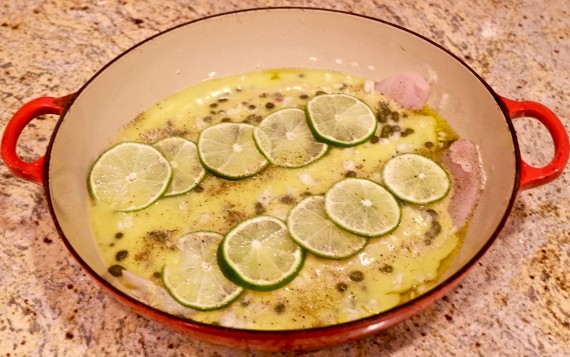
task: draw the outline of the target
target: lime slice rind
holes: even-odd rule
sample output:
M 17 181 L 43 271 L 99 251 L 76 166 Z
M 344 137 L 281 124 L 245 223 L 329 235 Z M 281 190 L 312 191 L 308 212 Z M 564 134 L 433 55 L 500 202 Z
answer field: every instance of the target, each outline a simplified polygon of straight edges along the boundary
M 346 147 L 355 146 L 363 143 L 370 139 L 375 133 L 377 126 L 377 121 L 373 111 L 368 105 L 359 99 L 350 95 L 344 94 L 324 94 L 314 98 L 307 104 L 306 111 L 309 126 L 316 138 L 322 141 L 333 145 Z
M 384 182 L 388 190 L 401 200 L 412 204 L 427 205 L 438 201 L 446 197 L 451 188 L 451 181 L 448 174 L 443 167 L 434 161 L 424 156 L 416 154 L 404 154 L 395 157 L 386 163 L 382 173 Z
M 293 280 L 303 266 L 305 256 L 303 250 L 290 236 L 286 224 L 277 218 L 269 216 L 257 216 L 241 222 L 228 232 L 218 249 L 218 262 L 222 271 L 228 279 L 245 288 L 257 291 L 271 291 L 284 286 Z
M 331 221 L 327 215 L 324 208 L 325 202 L 324 196 L 310 196 L 301 201 L 290 211 L 287 222 L 291 236 L 298 244 L 313 254 L 322 258 L 338 260 L 349 258 L 364 249 L 368 241 L 367 239 L 361 236 L 355 235 L 341 228 Z
M 259 149 L 271 164 L 282 167 L 291 168 L 296 168 L 305 166 L 317 160 L 327 152 L 328 145 L 315 139 L 311 130 L 307 123 L 305 112 L 301 109 L 293 108 L 287 108 L 275 112 L 264 118 L 262 122 L 254 129 L 254 140 Z
M 89 174 L 88 181 L 89 190 L 94 198 L 108 205 L 115 210 L 125 212 L 141 210 L 156 202 L 165 193 L 172 178 L 172 169 L 167 159 L 155 148 L 149 145 L 133 142 L 122 142 L 108 149 L 99 156 L 93 165 Z
M 383 187 L 369 179 L 347 178 L 336 183 L 329 189 L 325 195 L 325 211 L 332 221 L 344 229 L 354 234 L 366 237 L 379 237 L 389 233 L 396 229 L 400 223 L 401 215 L 401 210 L 399 204 L 391 193 Z
M 168 197 L 175 196 L 187 193 L 193 189 L 204 179 L 206 172 L 199 159 L 197 148 L 196 144 L 192 141 L 181 137 L 168 137 L 152 145 L 161 152 L 170 163 L 173 170 L 173 175 L 172 180 L 163 196 Z
M 178 242 L 179 252 L 179 257 L 164 266 L 162 276 L 163 284 L 171 296 L 181 305 L 202 311 L 209 311 L 219 309 L 229 305 L 243 293 L 244 289 L 230 281 L 223 275 L 217 263 L 217 249 L 223 237 L 220 233 L 201 231 L 188 234 L 180 238 Z
M 207 170 L 217 176 L 230 180 L 239 180 L 253 176 L 262 171 L 269 163 L 269 162 L 258 149 L 253 138 L 253 125 L 242 123 L 220 123 L 204 129 L 200 134 L 197 145 L 200 161 Z

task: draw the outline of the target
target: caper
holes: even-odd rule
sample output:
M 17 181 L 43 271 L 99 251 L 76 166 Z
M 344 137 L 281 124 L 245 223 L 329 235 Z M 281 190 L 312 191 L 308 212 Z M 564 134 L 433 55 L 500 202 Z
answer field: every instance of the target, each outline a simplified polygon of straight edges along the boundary
M 212 103 L 208 106 L 210 106 L 210 108 L 215 108 L 219 105 L 216 103 Z
M 226 97 L 222 97 L 218 99 L 219 104 L 220 103 L 227 102 L 229 99 Z
M 271 102 L 267 102 L 265 105 L 265 108 L 268 109 L 273 109 L 275 106 L 275 104 Z
M 404 137 L 405 137 L 414 133 L 415 132 L 414 129 L 410 128 L 407 128 L 401 132 L 401 136 Z
M 370 140 L 370 143 L 374 144 L 379 142 L 379 137 L 375 135 L 374 134 Z
M 383 115 L 381 116 L 386 117 L 393 111 L 391 111 L 387 102 L 379 102 L 378 106 L 379 108 L 379 112 Z
M 352 171 L 347 171 L 345 175 L 345 177 L 356 177 L 356 172 Z
M 424 235 L 426 238 L 430 239 L 436 237 L 441 231 L 441 226 L 439 222 L 434 220 L 430 228 Z
M 363 280 L 364 278 L 364 274 L 360 271 L 352 271 L 349 276 L 349 280 L 356 282 L 359 282 Z
M 440 223 L 439 222 L 434 220 L 432 223 L 431 229 L 436 235 L 440 233 L 442 228 Z
M 252 104 L 251 103 L 248 107 L 249 110 L 255 110 L 256 108 L 256 106 Z
M 434 219 L 436 219 L 438 217 L 438 213 L 433 209 L 429 208 L 431 209 L 427 209 L 426 212 Z
M 127 258 L 128 254 L 128 251 L 126 250 L 122 250 L 118 252 L 117 252 L 115 256 L 115 258 L 117 261 L 121 261 Z
M 123 266 L 119 265 L 112 265 L 112 266 L 108 268 L 108 271 L 112 276 L 117 277 L 123 276 L 122 275 L 122 271 L 126 269 Z
M 274 309 L 277 314 L 281 314 L 285 312 L 286 308 L 285 304 L 281 303 L 278 303 L 275 307 Z
M 378 112 L 377 116 L 377 120 L 381 123 L 385 123 L 387 122 L 387 118 L 386 117 L 383 113 L 383 112 L 379 111 L 381 112 Z
M 121 239 L 124 235 L 122 232 L 118 232 L 115 234 L 115 238 L 117 239 Z
M 304 100 L 308 99 L 309 96 L 306 94 L 301 94 L 299 97 L 299 98 Z
M 248 116 L 247 116 L 245 120 L 243 121 L 246 123 L 256 122 L 260 122 L 262 118 L 262 117 L 256 114 L 252 114 Z
M 343 282 L 341 282 L 336 285 L 336 289 L 341 292 L 343 292 L 347 290 L 348 288 L 347 284 Z
M 317 97 L 319 95 L 323 95 L 327 93 L 325 92 L 320 90 L 316 92 Z
M 381 271 L 385 273 L 392 273 L 393 271 L 393 266 L 386 264 L 384 266 L 380 268 Z
M 431 148 L 435 145 L 430 141 L 426 142 L 425 141 L 424 146 L 427 148 Z
M 400 118 L 399 112 L 394 111 L 394 112 L 391 113 L 391 119 L 396 122 L 400 121 L 399 120 L 399 116 Z
M 381 130 L 380 137 L 383 138 L 388 138 L 392 131 L 392 129 L 390 125 L 384 125 Z

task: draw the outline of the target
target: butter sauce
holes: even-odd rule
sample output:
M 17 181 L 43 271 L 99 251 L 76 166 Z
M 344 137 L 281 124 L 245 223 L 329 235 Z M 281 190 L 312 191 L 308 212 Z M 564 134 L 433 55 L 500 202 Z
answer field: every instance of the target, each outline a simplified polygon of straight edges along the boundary
M 442 263 L 451 260 L 462 240 L 462 231 L 454 227 L 448 212 L 451 194 L 442 200 L 425 207 L 402 204 L 402 220 L 398 228 L 387 236 L 371 239 L 363 251 L 349 259 L 337 261 L 321 259 L 308 253 L 300 274 L 286 287 L 270 292 L 247 292 L 231 305 L 218 311 L 200 312 L 175 304 L 161 286 L 160 273 L 166 261 L 177 258 L 176 239 L 186 233 L 199 230 L 208 230 L 224 234 L 241 220 L 263 213 L 285 220 L 290 209 L 307 195 L 324 194 L 331 185 L 345 177 L 369 178 L 380 183 L 383 164 L 394 155 L 405 152 L 417 152 L 438 160 L 442 150 L 457 137 L 447 123 L 428 108 L 417 111 L 407 111 L 375 91 L 368 80 L 338 72 L 302 69 L 275 69 L 255 72 L 205 81 L 164 99 L 134 119 L 117 138 L 117 142 L 129 140 L 151 144 L 167 136 L 178 135 L 196 141 L 202 128 L 224 121 L 258 123 L 268 114 L 280 109 L 293 107 L 304 108 L 307 100 L 320 93 L 347 93 L 362 99 L 380 116 L 376 135 L 368 142 L 352 148 L 330 148 L 325 156 L 306 167 L 290 169 L 271 166 L 254 177 L 238 181 L 227 181 L 209 174 L 198 188 L 184 195 L 162 199 L 144 210 L 128 213 L 116 212 L 99 202 L 90 201 L 90 218 L 101 256 L 111 269 L 109 279 L 119 279 L 138 298 L 151 305 L 202 322 L 249 329 L 293 329 L 337 324 L 385 311 L 428 289 L 443 272 Z

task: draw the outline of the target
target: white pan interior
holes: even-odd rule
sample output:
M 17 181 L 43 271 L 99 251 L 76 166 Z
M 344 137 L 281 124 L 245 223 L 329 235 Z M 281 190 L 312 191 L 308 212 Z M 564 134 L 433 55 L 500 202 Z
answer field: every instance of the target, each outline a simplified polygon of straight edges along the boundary
M 49 163 L 49 188 L 51 200 L 58 224 L 73 249 L 98 275 L 105 274 L 106 268 L 98 256 L 87 215 L 88 202 L 87 179 L 89 167 L 97 156 L 108 147 L 125 124 L 160 99 L 205 79 L 266 68 L 299 67 L 337 70 L 378 80 L 395 73 L 413 71 L 435 80 L 429 104 L 448 120 L 460 136 L 479 144 L 487 177 L 487 185 L 470 225 L 465 243 L 446 276 L 450 276 L 472 259 L 484 246 L 500 224 L 513 194 L 516 176 L 515 145 L 504 116 L 490 91 L 472 72 L 442 49 L 406 31 L 378 21 L 348 14 L 317 10 L 289 9 L 274 9 L 240 12 L 201 20 L 172 30 L 152 39 L 133 49 L 107 66 L 84 87 L 64 118 L 54 136 Z

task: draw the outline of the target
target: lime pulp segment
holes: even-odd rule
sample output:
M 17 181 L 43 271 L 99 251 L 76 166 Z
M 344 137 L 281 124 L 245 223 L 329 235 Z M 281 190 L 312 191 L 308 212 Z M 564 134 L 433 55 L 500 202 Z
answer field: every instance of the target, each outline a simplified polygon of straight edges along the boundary
M 293 238 L 298 244 L 319 257 L 338 260 L 350 257 L 362 250 L 366 245 L 368 240 L 361 236 L 355 235 L 337 226 L 328 216 L 325 211 L 325 200 L 324 196 L 310 196 L 302 201 L 293 208 L 288 217 L 288 225 L 290 233 Z
M 343 228 L 355 234 L 367 237 L 377 237 L 388 233 L 395 229 L 399 224 L 401 217 L 401 210 L 399 205 L 394 196 L 384 188 L 371 180 L 354 178 L 348 178 L 340 181 L 333 185 L 327 192 L 325 196 L 325 209 L 330 219 Z
M 252 290 L 263 291 L 274 290 L 287 284 L 299 273 L 304 261 L 304 252 L 290 237 L 286 224 L 279 219 L 269 216 L 258 216 L 244 221 L 237 225 L 226 235 L 219 248 L 218 255 L 219 264 L 227 278 L 241 286 Z
M 177 245 L 179 251 L 178 259 L 167 263 L 164 267 L 162 277 L 163 284 L 172 297 L 182 305 L 199 310 L 205 311 L 218 309 L 228 305 L 240 296 L 244 289 L 228 280 L 221 271 L 218 265 L 216 256 L 218 247 L 223 237 L 220 233 L 201 231 L 191 233 L 183 236 L 178 240 Z
M 143 209 L 158 200 L 165 192 L 172 178 L 172 169 L 167 159 L 155 148 L 146 144 L 131 142 L 123 142 L 112 147 L 99 156 L 93 165 L 89 175 L 89 188 L 96 199 L 109 205 L 117 211 L 131 211 Z
M 345 147 L 358 145 L 366 141 L 372 137 L 377 127 L 377 121 L 373 111 L 366 103 L 350 95 L 344 94 L 325 94 L 314 97 L 308 104 L 306 108 L 309 125 L 318 139 L 331 144 Z
M 283 167 L 288 167 L 292 168 L 305 166 L 315 161 L 326 153 L 328 146 L 327 144 L 316 141 L 308 125 L 304 111 L 296 108 L 286 108 L 273 113 L 266 117 L 254 130 L 254 138 L 257 145 L 261 151 L 272 164 Z
M 216 175 L 226 179 L 235 180 L 250 177 L 264 169 L 269 163 L 256 146 L 253 137 L 253 125 L 241 123 L 221 123 L 204 129 L 200 134 L 198 141 L 198 151 L 200 160 L 205 167 Z
M 168 188 L 164 194 L 166 196 L 173 196 L 185 193 L 191 190 L 199 184 L 204 177 L 206 172 L 201 163 L 198 156 L 197 148 L 195 143 L 187 139 L 179 137 L 168 137 L 154 144 L 154 145 L 165 157 L 169 161 L 173 171 L 173 175 L 172 180 Z
M 441 166 L 429 158 L 415 154 L 405 154 L 396 157 L 387 162 L 383 170 L 383 180 L 387 188 L 395 195 L 399 198 L 407 202 L 415 204 L 428 204 L 439 200 L 445 197 L 448 193 L 451 186 L 451 182 L 447 173 Z

